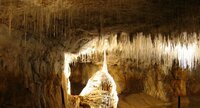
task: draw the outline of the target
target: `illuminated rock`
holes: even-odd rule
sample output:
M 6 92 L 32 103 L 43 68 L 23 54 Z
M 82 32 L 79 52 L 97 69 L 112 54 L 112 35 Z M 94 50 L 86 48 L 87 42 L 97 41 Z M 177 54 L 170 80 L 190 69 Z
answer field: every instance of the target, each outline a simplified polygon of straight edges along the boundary
M 181 69 L 181 68 L 176 65 L 178 64 L 173 64 L 172 70 L 171 74 L 172 72 L 172 75 L 173 79 L 171 83 L 172 83 L 172 87 L 174 91 L 176 97 L 177 96 L 186 96 L 187 92 L 186 94 L 186 83 L 188 75 L 188 71 L 185 69 Z
M 80 94 L 82 96 L 83 96 L 82 104 L 87 104 L 93 108 L 117 108 L 118 98 L 116 89 L 116 85 L 113 79 L 109 73 L 108 73 L 106 61 L 106 55 L 104 51 L 104 62 L 102 70 L 99 71 L 94 74 L 89 80 L 86 86 Z

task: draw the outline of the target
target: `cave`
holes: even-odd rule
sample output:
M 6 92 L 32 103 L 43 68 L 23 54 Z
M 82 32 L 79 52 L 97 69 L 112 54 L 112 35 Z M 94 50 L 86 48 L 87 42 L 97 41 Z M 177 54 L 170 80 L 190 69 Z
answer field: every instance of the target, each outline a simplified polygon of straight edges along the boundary
M 200 104 L 200 36 L 199 32 L 200 28 L 200 0 L 0 0 L 0 108 L 199 108 Z

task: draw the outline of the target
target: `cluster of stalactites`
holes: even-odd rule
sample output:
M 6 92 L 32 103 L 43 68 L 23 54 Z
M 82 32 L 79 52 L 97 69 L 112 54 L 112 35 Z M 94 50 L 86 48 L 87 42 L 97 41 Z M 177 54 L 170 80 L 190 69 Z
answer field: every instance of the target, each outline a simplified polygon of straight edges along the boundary
M 172 65 L 174 60 L 176 60 L 179 62 L 179 66 L 183 68 L 187 68 L 191 69 L 195 67 L 200 57 L 200 45 L 199 36 L 195 33 L 191 34 L 183 33 L 179 35 L 164 36 L 161 34 L 156 35 L 158 36 L 144 35 L 141 33 L 136 34 L 136 35 L 131 37 L 129 34 L 125 33 L 121 33 L 121 35 L 113 34 L 105 35 L 104 37 L 100 38 L 96 38 L 91 41 L 83 46 L 81 51 L 85 53 L 80 53 L 81 56 L 79 56 L 79 61 L 84 62 L 90 62 L 95 59 L 98 58 L 97 56 L 103 53 L 103 49 L 104 49 L 106 44 L 108 53 L 114 54 L 118 52 L 121 52 L 119 57 L 121 60 L 126 59 L 131 59 L 137 63 L 138 65 L 142 62 L 144 66 L 156 63 L 159 63 L 165 66 L 170 69 Z
M 177 60 L 179 62 L 179 66 L 183 68 L 187 68 L 191 69 L 194 68 L 200 57 L 200 50 L 199 46 L 200 46 L 199 36 L 196 34 L 191 34 L 183 33 L 179 36 L 176 35 L 168 37 L 163 35 L 159 34 L 153 38 L 152 37 L 151 35 L 146 36 L 141 33 L 138 34 L 131 38 L 130 37 L 127 33 L 121 33 L 121 35 L 113 34 L 105 35 L 104 37 L 100 38 L 99 37 L 95 38 L 83 46 L 81 48 L 79 52 L 75 54 L 67 53 L 65 53 L 65 75 L 69 78 L 71 72 L 70 71 L 70 63 L 77 62 L 77 61 L 82 62 L 86 62 L 94 60 L 94 55 L 102 54 L 102 53 L 106 54 L 105 51 L 106 48 L 106 51 L 113 54 L 117 52 L 121 52 L 121 53 L 118 58 L 123 59 L 131 59 L 136 60 L 136 62 L 142 61 L 143 63 L 147 65 L 151 65 L 153 63 L 160 63 L 169 69 L 171 69 L 174 60 Z M 104 65 L 102 69 L 102 70 L 107 76 L 108 72 L 107 71 L 106 58 L 104 54 Z M 113 89 L 114 90 L 115 90 L 115 84 L 112 78 L 108 75 L 111 80 L 112 84 L 114 84 Z M 97 75 L 94 79 L 102 78 L 103 77 Z M 67 86 L 69 86 L 69 90 L 68 94 L 70 94 L 70 85 Z M 116 95 L 115 91 L 114 91 L 115 95 Z M 84 94 L 86 93 L 81 93 Z
M 183 33 L 179 36 L 175 35 L 170 37 L 174 37 L 170 39 L 169 40 L 169 36 L 164 36 L 160 34 L 159 34 L 152 39 L 152 35 L 146 36 L 142 34 L 137 34 L 132 40 L 128 41 L 127 42 L 128 35 L 124 33 L 122 38 L 126 37 L 126 41 L 123 41 L 123 40 L 118 43 L 116 47 L 122 51 L 122 58 L 129 58 L 141 61 L 144 63 L 149 64 L 157 62 L 157 63 L 161 63 L 170 68 L 171 68 L 173 61 L 173 60 L 177 60 L 179 62 L 179 66 L 183 68 L 193 68 L 197 62 L 197 61 L 200 57 L 199 55 L 200 47 L 199 49 L 200 43 L 200 42 L 196 33 L 192 34 Z
M 0 0 L 0 20 L 4 23 L 6 23 L 9 27 L 9 31 L 11 35 L 11 29 L 19 29 L 19 30 L 24 32 L 25 38 L 28 33 L 32 33 L 35 36 L 42 38 L 41 36 L 49 36 L 53 37 L 60 36 L 64 36 L 66 35 L 65 31 L 70 28 L 70 24 L 72 21 L 71 3 L 69 3 L 69 0 Z M 62 20 L 62 24 L 61 26 L 59 20 L 64 19 Z

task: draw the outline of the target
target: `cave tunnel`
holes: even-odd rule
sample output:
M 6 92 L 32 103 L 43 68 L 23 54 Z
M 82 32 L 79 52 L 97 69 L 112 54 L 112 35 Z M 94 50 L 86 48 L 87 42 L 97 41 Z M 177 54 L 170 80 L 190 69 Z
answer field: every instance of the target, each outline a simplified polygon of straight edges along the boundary
M 200 0 L 0 0 L 0 108 L 199 108 L 200 104 L 200 36 L 199 32 L 200 28 Z

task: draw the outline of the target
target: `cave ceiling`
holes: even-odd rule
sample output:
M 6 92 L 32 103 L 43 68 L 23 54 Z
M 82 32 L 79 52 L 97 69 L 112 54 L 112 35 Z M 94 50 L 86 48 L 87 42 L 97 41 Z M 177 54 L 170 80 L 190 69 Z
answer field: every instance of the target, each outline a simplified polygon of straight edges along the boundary
M 0 22 L 8 25 L 12 24 L 12 28 L 19 30 L 37 34 L 52 35 L 56 32 L 60 36 L 64 32 L 72 30 L 92 31 L 99 32 L 121 31 L 136 32 L 157 33 L 185 32 L 198 32 L 200 21 L 200 0 L 0 0 Z

